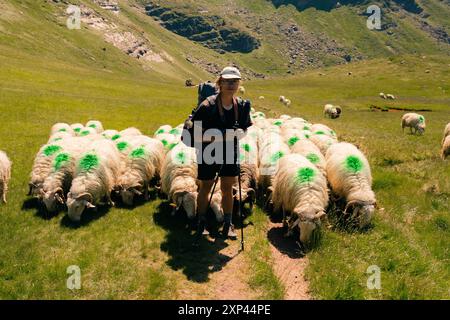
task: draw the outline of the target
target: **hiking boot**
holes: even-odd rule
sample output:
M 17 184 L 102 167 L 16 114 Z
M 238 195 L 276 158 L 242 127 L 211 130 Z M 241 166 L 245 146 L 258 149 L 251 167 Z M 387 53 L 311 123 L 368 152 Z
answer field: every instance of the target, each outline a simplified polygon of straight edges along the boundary
M 229 223 L 225 223 L 222 230 L 222 237 L 226 239 L 228 238 L 232 240 L 236 240 L 237 238 L 237 234 L 236 234 L 234 229 L 234 225 Z

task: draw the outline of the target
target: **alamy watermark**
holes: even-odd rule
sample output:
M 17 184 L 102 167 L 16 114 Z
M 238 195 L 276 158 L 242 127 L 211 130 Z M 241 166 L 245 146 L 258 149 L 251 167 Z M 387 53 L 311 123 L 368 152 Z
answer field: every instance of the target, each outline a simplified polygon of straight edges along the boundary
M 381 30 L 381 9 L 378 5 L 372 5 L 367 8 L 367 14 L 371 14 L 372 15 L 368 17 L 367 22 L 367 28 L 370 30 Z
M 67 279 L 66 284 L 67 288 L 71 290 L 80 290 L 81 288 L 81 270 L 79 266 L 75 265 L 72 265 L 67 268 L 66 273 L 70 275 Z
M 366 273 L 370 275 L 367 280 L 367 288 L 370 290 L 381 290 L 381 271 L 378 265 L 372 265 L 367 268 L 367 269 Z
M 79 6 L 73 5 L 69 5 L 67 9 L 66 8 L 66 12 L 69 16 L 66 21 L 66 25 L 68 29 L 73 30 L 77 29 L 77 30 L 81 29 L 81 10 Z

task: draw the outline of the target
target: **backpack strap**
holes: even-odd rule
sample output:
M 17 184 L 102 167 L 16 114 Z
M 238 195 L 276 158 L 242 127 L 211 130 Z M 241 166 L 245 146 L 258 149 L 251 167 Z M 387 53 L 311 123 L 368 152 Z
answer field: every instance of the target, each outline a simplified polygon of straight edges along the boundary
M 235 122 L 237 122 L 239 121 L 238 114 L 238 102 L 236 98 L 234 97 L 233 96 L 232 103 L 233 101 L 234 118 Z M 216 99 L 216 101 L 221 119 L 224 119 L 224 113 L 222 104 L 219 94 Z M 209 103 L 211 103 L 208 98 L 207 99 Z

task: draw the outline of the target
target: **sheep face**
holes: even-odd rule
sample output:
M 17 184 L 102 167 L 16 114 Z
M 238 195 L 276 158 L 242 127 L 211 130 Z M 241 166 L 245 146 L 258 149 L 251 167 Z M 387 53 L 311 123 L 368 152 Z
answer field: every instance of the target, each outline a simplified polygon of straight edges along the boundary
M 75 198 L 71 197 L 73 196 L 69 192 L 67 201 L 68 213 L 69 218 L 73 221 L 80 221 L 81 219 L 81 215 L 83 212 L 85 208 L 95 208 L 95 206 L 91 203 L 92 201 L 92 197 L 89 193 L 85 193 Z
M 132 206 L 134 203 L 134 196 L 141 196 L 142 194 L 142 193 L 139 189 L 138 191 L 138 187 L 131 187 L 133 188 L 124 189 L 120 191 L 120 193 L 123 203 L 129 206 Z
M 367 227 L 370 223 L 375 212 L 376 203 L 370 203 L 355 201 L 353 202 L 349 202 L 346 207 L 345 211 L 347 214 L 351 214 L 351 220 L 355 222 L 360 229 Z
M 315 233 L 320 232 L 321 223 L 321 219 L 326 213 L 322 210 L 317 211 L 317 210 L 312 208 L 305 211 L 296 212 L 300 219 L 299 224 L 298 224 L 300 232 L 300 243 L 307 245 L 313 245 L 312 241 L 315 237 L 314 236 Z
M 420 134 L 424 134 L 425 130 L 425 125 L 423 124 L 419 124 L 417 128 L 418 133 Z
M 29 196 L 33 196 L 38 198 L 41 199 L 41 191 L 43 187 L 43 184 L 41 183 L 31 183 L 33 182 L 29 183 L 29 190 L 28 194 Z
M 56 189 L 58 190 L 52 191 L 46 191 L 48 192 L 41 191 L 43 200 L 48 212 L 55 212 L 57 209 L 58 204 L 64 204 L 64 196 L 63 189 L 61 188 Z
M 197 192 L 180 192 L 174 194 L 174 199 L 177 206 L 177 211 L 182 206 L 186 213 L 188 218 L 191 219 L 195 218 L 196 212 Z

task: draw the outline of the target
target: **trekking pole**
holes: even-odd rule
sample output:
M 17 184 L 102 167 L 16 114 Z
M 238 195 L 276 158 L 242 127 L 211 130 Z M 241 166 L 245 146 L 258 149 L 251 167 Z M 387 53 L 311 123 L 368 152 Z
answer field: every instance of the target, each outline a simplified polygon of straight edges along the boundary
M 241 208 L 242 201 L 241 184 L 240 163 L 238 160 L 238 150 L 239 150 L 238 146 L 238 142 L 239 142 L 236 136 L 236 134 L 234 138 L 235 140 L 235 164 L 237 165 L 238 171 L 238 190 L 239 194 L 238 207 L 238 215 L 240 216 L 241 222 L 241 251 L 244 251 L 244 233 L 243 231 L 244 227 L 244 223 L 243 214 Z M 234 130 L 238 129 L 238 122 L 236 122 L 234 126 Z

